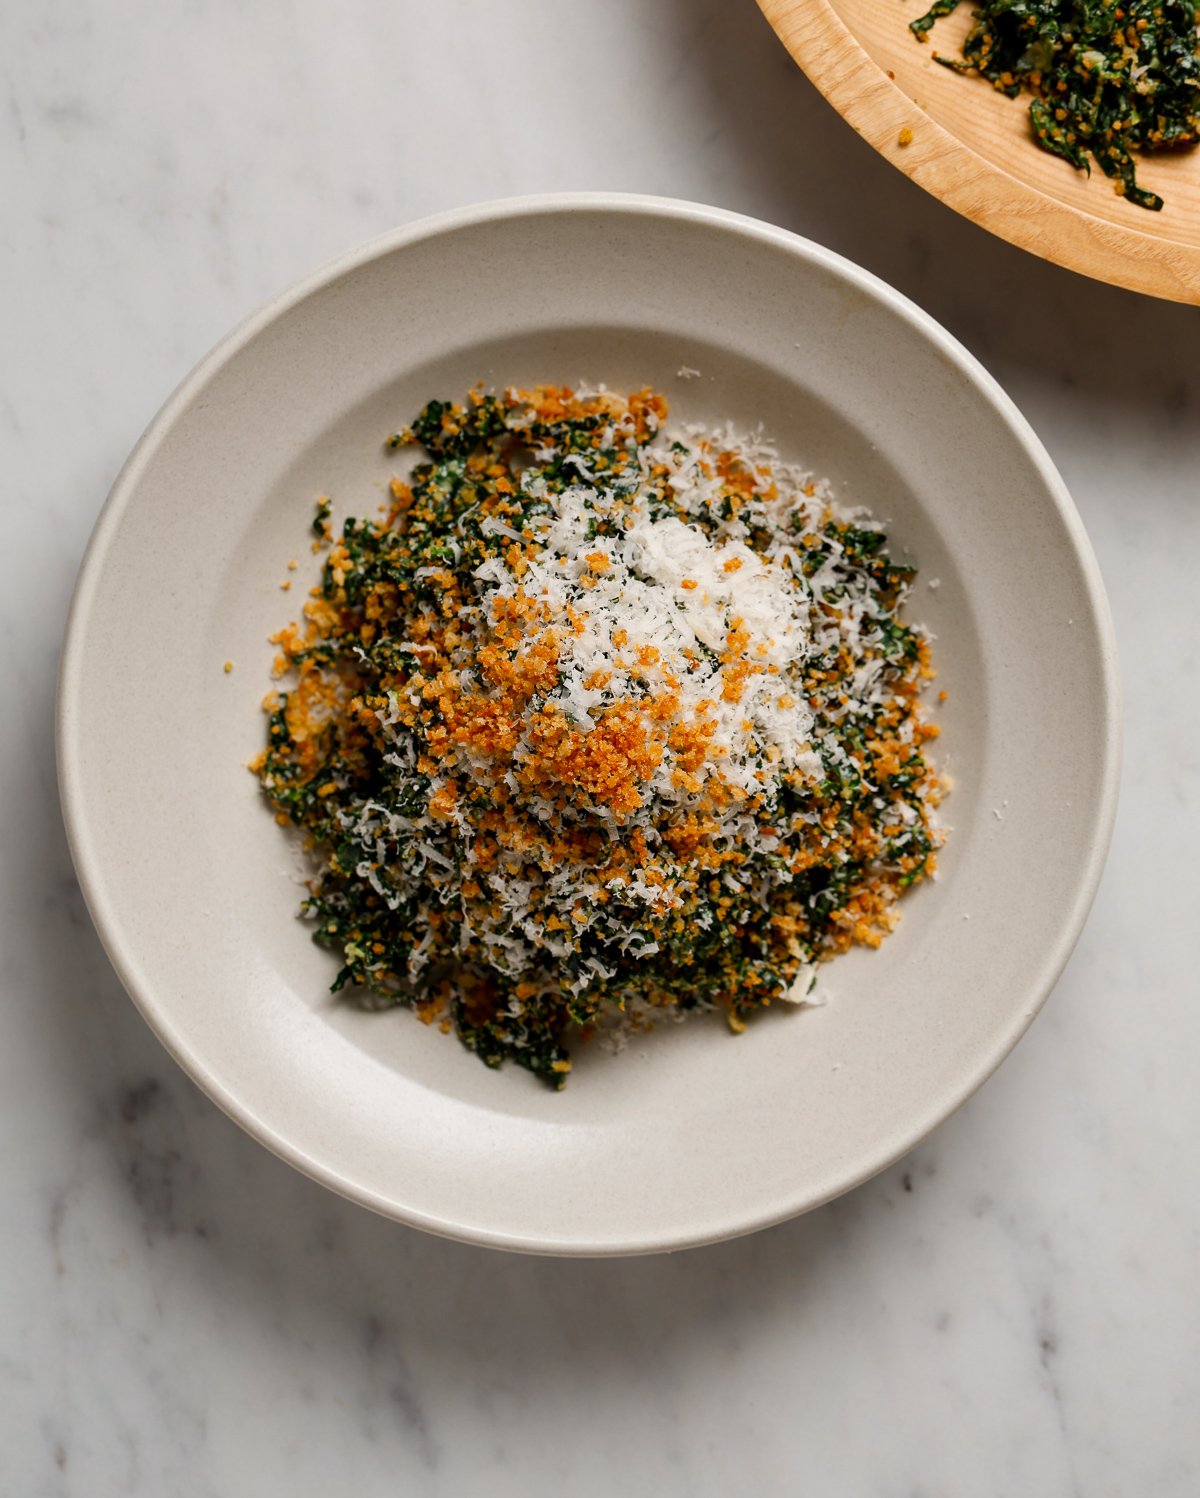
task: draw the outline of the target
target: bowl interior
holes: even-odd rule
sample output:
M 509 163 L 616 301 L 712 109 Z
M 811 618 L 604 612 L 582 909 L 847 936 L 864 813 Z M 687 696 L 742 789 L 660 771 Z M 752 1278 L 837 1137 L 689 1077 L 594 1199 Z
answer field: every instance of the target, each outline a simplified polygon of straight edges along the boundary
M 64 801 L 81 880 L 107 947 L 132 994 L 176 1058 L 253 1134 L 319 1179 L 380 1211 L 460 1237 L 548 1251 L 617 1252 L 700 1243 L 777 1220 L 841 1192 L 908 1148 L 977 1086 L 1020 1035 L 1066 958 L 1094 890 L 1111 817 L 1115 730 L 1108 622 L 1085 540 L 1045 456 L 987 378 L 936 328 L 884 287 L 801 241 L 717 212 L 651 202 L 574 200 L 477 211 L 398 235 L 347 260 L 261 315 L 209 358 L 161 414 L 119 481 L 82 574 L 63 667 L 60 737 Z M 957 784 L 943 811 L 953 830 L 939 880 L 910 896 L 900 928 L 878 953 L 853 953 L 827 969 L 825 1007 L 766 1015 L 735 1040 L 716 1019 L 664 1027 L 616 1056 L 585 1048 L 562 1095 L 511 1067 L 497 1074 L 404 1011 L 368 1015 L 328 997 L 334 963 L 295 918 L 304 867 L 291 834 L 276 826 L 244 764 L 261 746 L 273 631 L 293 616 L 318 572 L 307 532 L 317 494 L 331 494 L 336 518 L 374 511 L 396 462 L 382 441 L 431 397 L 459 395 L 480 378 L 492 385 L 585 381 L 663 389 L 676 417 L 765 426 L 783 454 L 830 478 L 847 502 L 867 505 L 921 571 L 908 614 L 933 630 L 944 703 L 939 758 Z
M 266 636 L 292 617 L 321 570 L 311 552 L 308 525 L 317 495 L 331 494 L 335 531 L 345 516 L 376 512 L 392 475 L 405 469 L 382 439 L 413 416 L 427 398 L 459 396 L 478 378 L 495 388 L 544 382 L 605 383 L 626 391 L 649 383 L 668 395 L 673 417 L 786 434 L 785 453 L 831 479 L 847 506 L 872 498 L 877 518 L 892 520 L 897 552 L 922 563 L 922 580 L 911 610 L 946 640 L 938 653 L 944 681 L 958 684 L 940 718 L 947 724 L 948 761 L 979 765 L 985 752 L 982 646 L 959 565 L 912 485 L 852 416 L 830 406 L 819 390 L 746 355 L 696 337 L 606 325 L 506 336 L 433 358 L 336 414 L 302 446 L 268 488 L 248 497 L 242 524 L 218 587 L 205 638 L 211 708 L 203 717 L 217 732 L 206 756 L 221 766 L 223 786 L 239 763 L 262 745 L 265 720 L 258 703 L 272 654 Z M 583 1109 L 598 1117 L 618 1099 L 627 1108 L 642 1083 L 640 1066 L 615 1061 L 598 1046 L 582 1046 L 577 1054 L 568 1109 L 515 1069 L 493 1079 L 457 1046 L 406 1019 L 372 1017 L 327 995 L 337 961 L 311 945 L 292 919 L 305 866 L 291 831 L 272 828 L 252 777 L 245 775 L 233 795 L 214 792 L 202 829 L 210 860 L 238 841 L 246 853 L 227 874 L 229 900 L 243 909 L 268 890 L 276 909 L 259 936 L 295 1001 L 384 1066 L 404 1073 L 422 1051 L 421 1074 L 430 1085 L 465 1104 L 497 1106 L 551 1119 Z M 638 1057 L 683 1048 L 709 1050 L 715 1033 L 723 1066 L 733 1058 L 720 1039 L 725 1025 L 716 1016 L 691 1022 L 685 1034 L 671 1026 L 633 1043 Z M 908 947 L 918 942 L 933 905 L 919 894 L 909 898 Z M 247 669 L 235 686 L 210 669 L 233 657 Z M 964 816 L 975 788 L 968 782 L 953 812 Z M 877 963 L 864 963 L 859 982 L 872 986 Z M 946 850 L 946 869 L 953 869 L 957 844 Z M 294 578 L 295 590 L 282 595 L 279 581 Z M 267 834 L 247 842 L 247 825 Z M 678 375 L 681 366 L 700 370 L 699 377 Z M 842 960 L 835 987 L 852 965 Z M 294 575 L 285 568 L 289 558 L 301 563 Z

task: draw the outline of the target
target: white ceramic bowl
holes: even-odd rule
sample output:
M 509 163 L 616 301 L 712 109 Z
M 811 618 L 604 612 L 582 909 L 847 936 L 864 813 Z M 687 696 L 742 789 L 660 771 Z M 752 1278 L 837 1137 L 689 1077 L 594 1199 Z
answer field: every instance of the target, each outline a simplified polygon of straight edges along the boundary
M 1115 654 L 1103 587 L 1078 517 L 1042 446 L 993 380 L 948 334 L 893 290 L 834 255 L 783 231 L 711 208 L 644 198 L 589 194 L 488 204 L 405 227 L 343 257 L 251 317 L 198 366 L 157 416 L 118 479 L 89 546 L 71 613 L 60 679 L 59 763 L 67 826 L 82 887 L 109 956 L 143 1014 L 180 1065 L 241 1125 L 284 1158 L 347 1197 L 412 1225 L 475 1242 L 541 1252 L 612 1254 L 678 1248 L 746 1232 L 814 1207 L 869 1177 L 912 1147 L 982 1083 L 1027 1027 L 1071 952 L 1098 882 L 1114 812 L 1119 740 Z M 515 1068 L 491 1073 L 454 1040 L 400 1012 L 365 1014 L 328 997 L 334 963 L 298 921 L 294 840 L 271 817 L 245 764 L 262 742 L 272 632 L 300 601 L 278 589 L 288 557 L 301 557 L 300 585 L 316 576 L 305 533 L 319 491 L 335 496 L 335 517 L 373 511 L 390 468 L 381 440 L 431 396 L 458 395 L 479 378 L 494 384 L 581 380 L 661 387 L 679 415 L 765 424 L 787 457 L 802 459 L 882 520 L 922 569 L 910 615 L 933 629 L 946 702 L 938 756 L 955 777 L 941 877 L 905 900 L 902 926 L 878 953 L 854 952 L 826 970 L 826 1008 L 762 1016 L 735 1040 L 717 1019 L 666 1027 L 613 1057 L 584 1049 L 562 1095 Z

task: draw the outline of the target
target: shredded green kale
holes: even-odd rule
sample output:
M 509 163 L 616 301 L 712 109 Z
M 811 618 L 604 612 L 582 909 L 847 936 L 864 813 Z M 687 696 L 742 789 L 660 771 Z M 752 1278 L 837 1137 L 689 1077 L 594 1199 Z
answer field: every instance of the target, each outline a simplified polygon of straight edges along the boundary
M 717 1009 L 735 1031 L 772 1002 L 804 1002 L 812 966 L 858 943 L 876 947 L 895 923 L 894 901 L 933 871 L 941 836 L 933 820 L 941 783 L 923 748 L 938 730 L 922 719 L 917 696 L 932 673 L 925 636 L 899 616 L 914 573 L 888 556 L 886 535 L 836 511 L 820 481 L 693 429 L 665 430 L 666 403 L 652 392 L 577 394 L 545 388 L 430 403 L 387 447 L 425 451 L 378 518 L 346 518 L 337 536 L 323 499 L 314 528 L 327 556 L 304 618 L 276 635 L 286 689 L 268 698 L 268 744 L 254 766 L 278 819 L 303 831 L 317 868 L 304 909 L 318 942 L 342 957 L 334 986 L 368 1007 L 411 1006 L 423 1020 L 451 1030 L 489 1067 L 510 1060 L 561 1087 L 574 1038 L 621 1015 Z
M 1133 152 L 1159 152 L 1195 144 L 1200 130 L 1200 56 L 1197 45 L 1197 9 L 1189 0 L 980 0 L 960 59 L 938 55 L 937 62 L 962 73 L 976 72 L 1012 98 L 1024 91 L 1033 94 L 1028 113 L 1037 144 L 1089 174 L 1091 158 L 1133 204 L 1158 212 L 1164 206 L 1161 196 L 1138 185 Z M 961 0 L 939 0 L 909 28 L 923 41 L 938 19 L 955 11 Z

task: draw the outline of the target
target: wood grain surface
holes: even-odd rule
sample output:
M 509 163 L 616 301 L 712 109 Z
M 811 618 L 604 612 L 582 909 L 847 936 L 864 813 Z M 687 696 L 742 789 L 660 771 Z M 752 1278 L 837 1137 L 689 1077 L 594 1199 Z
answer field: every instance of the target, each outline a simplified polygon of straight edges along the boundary
M 1120 198 L 1097 167 L 1090 177 L 1037 147 L 1031 135 L 1025 99 L 1009 99 L 980 78 L 960 75 L 935 63 L 936 52 L 955 55 L 972 19 L 968 5 L 935 26 L 931 42 L 922 45 L 907 28 L 927 7 L 926 0 L 758 0 L 761 9 L 797 63 L 847 122 L 894 165 L 949 206 L 991 232 L 1031 252 L 1080 273 L 1149 295 L 1200 305 L 1200 149 L 1138 159 L 1139 182 L 1163 196 L 1166 206 L 1156 214 Z

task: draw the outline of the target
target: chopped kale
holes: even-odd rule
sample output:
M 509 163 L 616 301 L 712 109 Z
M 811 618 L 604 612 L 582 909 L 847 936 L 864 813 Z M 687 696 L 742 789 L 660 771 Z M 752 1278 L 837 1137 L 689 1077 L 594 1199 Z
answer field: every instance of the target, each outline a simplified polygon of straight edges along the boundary
M 664 436 L 665 404 L 650 392 L 584 397 L 552 389 L 429 403 L 389 447 L 420 445 L 425 453 L 377 519 L 347 519 L 335 539 L 323 499 L 313 529 L 329 550 L 302 629 L 292 625 L 277 637 L 292 685 L 270 698 L 266 748 L 255 767 L 279 819 L 303 830 L 319 868 L 303 907 L 318 943 L 341 957 L 333 988 L 374 1009 L 403 1005 L 456 1034 L 489 1067 L 510 1059 L 558 1087 L 566 1080 L 572 1040 L 620 1014 L 720 1009 L 735 1031 L 757 1010 L 808 991 L 808 965 L 887 934 L 898 893 L 932 872 L 939 838 L 930 820 L 939 785 L 922 747 L 936 733 L 915 708 L 920 684 L 932 674 L 924 637 L 896 617 L 914 573 L 888 558 L 884 533 L 840 520 L 815 487 L 698 435 Z M 666 533 L 710 571 L 704 586 L 650 542 Z M 600 669 L 593 640 L 586 668 L 571 653 L 593 619 L 608 619 Z M 772 589 L 778 612 L 759 607 L 756 635 L 739 612 L 756 587 Z M 654 640 L 637 632 L 657 604 Z M 719 609 L 703 589 L 724 589 Z
M 1160 196 L 1138 185 L 1134 151 L 1153 152 L 1194 145 L 1200 131 L 1200 55 L 1197 44 L 1197 12 L 1192 0 L 978 0 L 961 58 L 938 56 L 937 61 L 960 72 L 976 72 L 1012 98 L 1024 91 L 1033 94 L 1029 111 L 1034 138 L 1041 147 L 1087 172 L 1093 159 L 1115 183 L 1117 192 L 1141 207 L 1157 211 L 1164 206 Z M 939 0 L 910 27 L 922 40 L 940 18 L 956 10 L 960 0 Z

